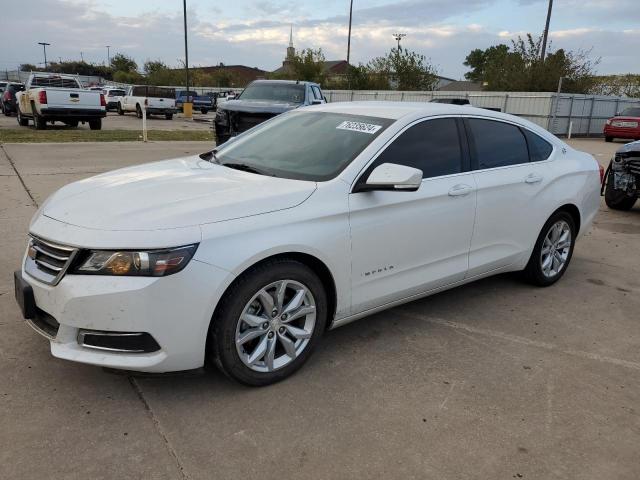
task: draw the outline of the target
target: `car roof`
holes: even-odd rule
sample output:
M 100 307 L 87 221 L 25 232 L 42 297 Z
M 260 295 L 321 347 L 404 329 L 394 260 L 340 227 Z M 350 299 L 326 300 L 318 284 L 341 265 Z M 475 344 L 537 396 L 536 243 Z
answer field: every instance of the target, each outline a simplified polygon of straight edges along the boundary
M 309 108 L 330 112 L 350 114 L 355 114 L 392 119 L 399 119 L 409 115 L 422 114 L 426 116 L 443 115 L 459 115 L 459 114 L 488 116 L 499 118 L 505 118 L 507 115 L 485 109 L 475 108 L 467 105 L 463 106 L 451 104 L 424 102 L 403 102 L 381 101 L 356 101 L 352 102 L 342 102 L 328 103 L 314 106 Z
M 318 85 L 317 83 L 313 82 L 306 81 L 290 80 L 274 80 L 260 79 L 252 82 L 250 83 L 252 84 L 256 83 L 267 84 L 289 84 L 314 85 Z

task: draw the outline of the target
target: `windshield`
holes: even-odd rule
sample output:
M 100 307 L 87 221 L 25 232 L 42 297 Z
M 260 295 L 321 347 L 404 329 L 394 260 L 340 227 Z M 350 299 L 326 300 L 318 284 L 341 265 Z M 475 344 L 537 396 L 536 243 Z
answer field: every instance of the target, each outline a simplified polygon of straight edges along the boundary
M 111 90 L 109 91 L 108 92 L 108 96 L 123 96 L 125 95 L 125 91 L 123 90 Z
M 622 110 L 621 116 L 640 117 L 640 108 L 628 108 L 623 111 Z
M 241 100 L 265 100 L 280 103 L 290 103 L 299 104 L 304 102 L 305 96 L 305 86 L 301 84 L 285 83 L 257 83 L 249 85 L 238 97 Z
M 381 133 L 391 124 L 393 120 L 373 117 L 324 112 L 291 112 L 279 116 L 258 126 L 232 141 L 220 147 L 216 154 L 217 161 L 223 164 L 233 164 L 254 167 L 255 170 L 279 177 L 303 180 L 325 181 L 333 178 L 339 173 Z
M 193 91 L 179 91 L 178 93 L 178 97 L 187 96 L 198 96 L 197 92 Z

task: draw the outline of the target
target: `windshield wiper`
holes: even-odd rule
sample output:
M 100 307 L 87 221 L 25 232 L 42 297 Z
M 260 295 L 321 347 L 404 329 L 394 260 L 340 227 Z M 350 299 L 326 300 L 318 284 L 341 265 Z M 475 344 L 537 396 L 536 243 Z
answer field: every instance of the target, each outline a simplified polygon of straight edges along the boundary
M 234 169 L 247 172 L 252 173 L 268 176 L 275 176 L 274 174 L 265 170 L 260 169 L 251 165 L 246 164 L 242 163 L 236 163 L 230 162 L 228 163 L 222 163 L 223 166 Z

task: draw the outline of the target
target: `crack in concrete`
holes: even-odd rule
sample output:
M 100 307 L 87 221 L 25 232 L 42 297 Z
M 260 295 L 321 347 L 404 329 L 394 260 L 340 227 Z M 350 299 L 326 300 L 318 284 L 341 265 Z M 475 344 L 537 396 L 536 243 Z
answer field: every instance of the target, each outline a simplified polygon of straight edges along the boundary
M 397 314 L 413 320 L 420 320 L 440 326 L 465 331 L 471 333 L 483 335 L 515 343 L 517 343 L 550 351 L 555 351 L 567 355 L 614 365 L 640 371 L 640 363 L 597 354 L 580 350 L 570 349 L 564 349 L 552 343 L 534 340 L 498 331 L 476 327 L 460 323 L 442 319 L 426 319 L 411 313 L 400 310 L 394 310 Z
M 159 421 L 145 397 L 141 388 L 132 375 L 128 375 L 127 378 L 134 391 L 142 403 L 145 409 L 148 413 L 153 423 L 156 430 L 163 440 L 168 451 L 174 460 L 181 474 L 181 478 L 184 480 L 188 480 L 189 478 L 180 460 L 176 451 L 167 436 Z
M 0 149 L 3 153 L 6 158 L 9 162 L 12 168 L 16 174 L 22 185 L 25 191 L 35 206 L 39 207 L 38 203 L 27 186 L 21 174 L 17 169 L 13 160 L 5 149 L 4 145 L 0 144 Z

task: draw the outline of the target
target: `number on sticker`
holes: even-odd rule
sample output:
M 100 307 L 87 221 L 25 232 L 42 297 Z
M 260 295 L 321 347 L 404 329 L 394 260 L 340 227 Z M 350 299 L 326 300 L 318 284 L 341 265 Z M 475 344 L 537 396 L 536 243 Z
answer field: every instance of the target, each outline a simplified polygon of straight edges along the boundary
M 369 134 L 373 134 L 383 127 L 380 125 L 370 124 L 362 122 L 350 121 L 344 121 L 336 127 L 337 129 L 354 131 Z

